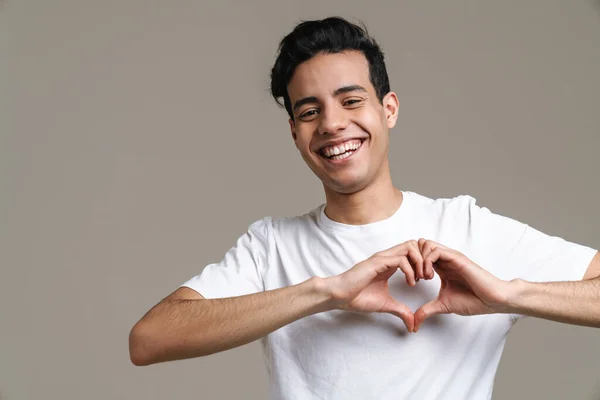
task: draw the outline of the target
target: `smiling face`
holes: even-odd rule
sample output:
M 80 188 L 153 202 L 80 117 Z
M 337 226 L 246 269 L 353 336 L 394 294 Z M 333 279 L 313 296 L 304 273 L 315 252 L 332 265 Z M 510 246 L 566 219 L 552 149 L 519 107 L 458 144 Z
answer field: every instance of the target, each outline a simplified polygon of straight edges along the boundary
M 374 183 L 385 174 L 389 174 L 387 154 L 389 139 L 389 129 L 395 125 L 398 109 L 398 99 L 393 92 L 388 93 L 380 103 L 369 77 L 369 66 L 367 60 L 361 52 L 354 51 L 332 54 L 320 54 L 299 65 L 288 85 L 288 93 L 293 110 L 294 120 L 290 120 L 290 125 L 295 144 L 307 164 L 323 183 L 326 191 L 332 190 L 338 193 L 351 194 L 359 191 Z

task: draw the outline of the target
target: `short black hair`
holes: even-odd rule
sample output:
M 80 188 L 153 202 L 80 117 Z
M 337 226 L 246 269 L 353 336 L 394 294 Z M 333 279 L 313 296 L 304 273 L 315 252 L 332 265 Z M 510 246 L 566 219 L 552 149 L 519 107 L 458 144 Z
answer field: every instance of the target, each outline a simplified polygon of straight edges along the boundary
M 271 71 L 271 94 L 279 105 L 285 107 L 291 119 L 293 120 L 293 112 L 287 88 L 296 68 L 302 63 L 321 53 L 330 54 L 354 50 L 362 52 L 368 61 L 370 78 L 371 83 L 375 89 L 378 98 L 381 103 L 383 98 L 390 90 L 389 80 L 384 60 L 384 55 L 380 47 L 372 37 L 370 37 L 364 23 L 359 26 L 348 21 L 341 17 L 330 17 L 320 20 L 304 21 L 298 24 L 293 31 L 284 37 L 281 41 L 278 48 L 278 55 Z M 283 97 L 283 104 L 278 100 Z

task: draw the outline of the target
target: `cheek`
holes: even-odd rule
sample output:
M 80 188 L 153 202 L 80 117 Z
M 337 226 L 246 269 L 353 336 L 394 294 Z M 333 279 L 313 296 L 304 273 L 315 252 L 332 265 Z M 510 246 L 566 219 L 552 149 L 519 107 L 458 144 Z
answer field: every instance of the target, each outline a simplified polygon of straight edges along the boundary
M 384 115 L 376 110 L 370 109 L 369 111 L 365 110 L 356 120 L 356 124 L 364 131 L 368 133 L 371 137 L 371 139 L 379 140 L 381 135 L 385 132 L 385 128 L 387 127 L 387 123 Z
M 295 145 L 301 156 L 305 159 L 310 156 L 310 142 L 304 139 L 299 136 L 295 142 Z
M 306 154 L 310 153 L 310 149 L 311 145 L 312 135 L 310 134 L 305 130 L 297 130 L 296 133 L 296 137 L 295 144 L 299 151 Z

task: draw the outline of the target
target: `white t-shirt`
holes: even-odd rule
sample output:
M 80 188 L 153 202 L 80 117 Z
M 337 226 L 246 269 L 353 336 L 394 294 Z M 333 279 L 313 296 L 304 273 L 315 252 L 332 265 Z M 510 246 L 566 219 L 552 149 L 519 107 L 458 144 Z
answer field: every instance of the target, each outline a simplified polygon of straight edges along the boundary
M 253 223 L 219 263 L 210 264 L 198 275 L 181 285 L 194 289 L 208 299 L 236 296 L 298 284 L 314 276 L 326 277 L 340 274 L 375 253 L 411 239 L 430 239 L 461 252 L 499 278 L 506 280 L 519 278 L 534 282 L 581 280 L 597 250 L 547 235 L 529 226 L 476 205 L 476 200 L 468 195 L 434 200 L 413 192 L 403 191 L 404 199 L 398 210 L 388 219 L 361 226 L 338 223 L 326 217 L 324 204 L 302 216 L 276 219 L 266 218 Z M 437 399 L 491 399 L 494 378 L 508 331 L 520 316 L 504 314 L 475 316 L 439 315 L 426 320 L 417 334 L 407 333 L 402 321 L 393 315 L 379 313 L 363 314 L 334 310 L 302 318 L 273 332 L 262 339 L 263 348 L 271 385 L 270 394 L 271 399 Z M 390 293 L 415 311 L 424 303 L 436 297 L 440 286 L 439 277 L 409 287 L 399 269 L 389 280 Z

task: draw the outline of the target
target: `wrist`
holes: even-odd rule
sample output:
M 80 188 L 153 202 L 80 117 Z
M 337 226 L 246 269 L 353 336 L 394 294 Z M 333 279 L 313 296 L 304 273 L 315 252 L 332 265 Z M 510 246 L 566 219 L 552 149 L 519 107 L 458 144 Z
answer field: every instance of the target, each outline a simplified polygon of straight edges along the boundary
M 502 307 L 504 313 L 520 313 L 522 301 L 527 289 L 528 282 L 524 280 L 516 278 L 506 282 L 506 295 Z
M 329 311 L 337 308 L 337 304 L 333 294 L 331 282 L 331 278 L 324 278 L 315 276 L 308 279 L 305 283 L 308 285 L 310 293 L 315 300 L 316 304 L 315 308 L 316 312 L 320 312 Z

